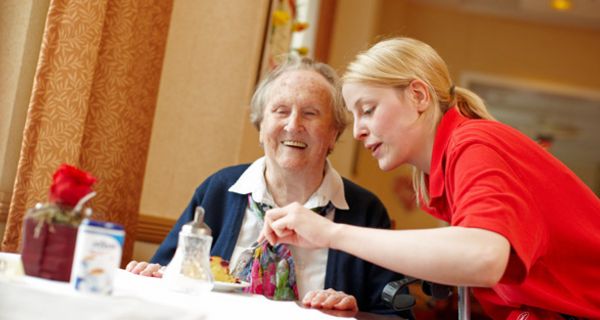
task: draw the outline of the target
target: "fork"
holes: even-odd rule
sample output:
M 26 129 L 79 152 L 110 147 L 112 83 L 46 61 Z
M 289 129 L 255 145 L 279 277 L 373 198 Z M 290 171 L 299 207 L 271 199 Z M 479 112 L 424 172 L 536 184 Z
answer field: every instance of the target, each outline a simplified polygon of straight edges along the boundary
M 229 272 L 235 277 L 239 277 L 244 268 L 251 259 L 252 259 L 255 249 L 263 245 L 266 241 L 268 240 L 264 239 L 260 242 L 256 241 L 250 246 L 242 251 L 237 259 L 235 267 Z

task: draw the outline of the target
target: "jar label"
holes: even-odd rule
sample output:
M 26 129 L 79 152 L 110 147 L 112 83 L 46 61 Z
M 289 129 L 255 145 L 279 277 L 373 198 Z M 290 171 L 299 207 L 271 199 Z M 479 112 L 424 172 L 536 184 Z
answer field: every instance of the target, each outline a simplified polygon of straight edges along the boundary
M 122 227 L 116 224 L 94 221 L 84 221 L 79 227 L 76 247 L 73 262 L 71 277 L 71 285 L 76 289 L 83 292 L 106 294 L 112 293 L 114 277 L 117 270 L 120 264 L 124 239 L 124 232 Z

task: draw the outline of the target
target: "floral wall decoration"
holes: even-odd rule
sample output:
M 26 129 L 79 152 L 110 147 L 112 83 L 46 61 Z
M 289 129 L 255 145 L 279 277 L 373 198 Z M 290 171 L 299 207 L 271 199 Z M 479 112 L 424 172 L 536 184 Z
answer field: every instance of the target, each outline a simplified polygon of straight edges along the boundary
M 306 46 L 292 46 L 292 38 L 295 33 L 302 32 L 310 27 L 308 22 L 299 20 L 299 12 L 304 9 L 304 3 L 296 0 L 273 0 L 270 21 L 270 26 L 265 44 L 263 59 L 263 65 L 261 74 L 263 75 L 276 67 L 290 54 L 296 54 L 302 56 L 308 56 L 310 49 Z

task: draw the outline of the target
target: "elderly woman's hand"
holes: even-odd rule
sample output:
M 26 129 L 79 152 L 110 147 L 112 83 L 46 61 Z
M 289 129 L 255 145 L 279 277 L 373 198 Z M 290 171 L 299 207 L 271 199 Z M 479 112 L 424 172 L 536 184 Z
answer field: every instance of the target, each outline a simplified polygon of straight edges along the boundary
M 134 274 L 138 274 L 143 276 L 154 277 L 162 278 L 163 272 L 163 268 L 160 264 L 154 263 L 150 263 L 142 261 L 143 262 L 138 262 L 133 260 L 127 264 L 125 270 Z
M 341 310 L 358 312 L 357 302 L 354 296 L 345 293 L 341 291 L 336 291 L 330 288 L 325 290 L 317 290 L 309 291 L 303 298 L 302 302 L 305 306 L 315 308 L 335 310 Z

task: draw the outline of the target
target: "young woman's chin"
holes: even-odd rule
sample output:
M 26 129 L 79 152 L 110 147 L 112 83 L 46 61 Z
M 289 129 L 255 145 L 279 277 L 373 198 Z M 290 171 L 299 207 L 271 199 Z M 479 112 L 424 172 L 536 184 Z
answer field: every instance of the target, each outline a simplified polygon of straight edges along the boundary
M 383 158 L 378 159 L 378 165 L 380 169 L 381 170 L 385 172 L 393 170 L 397 168 L 403 164 L 403 162 L 395 161 L 389 159 L 385 157 Z
M 385 172 L 390 171 L 394 169 L 390 164 L 382 159 L 378 160 L 378 165 L 380 169 L 381 170 Z

